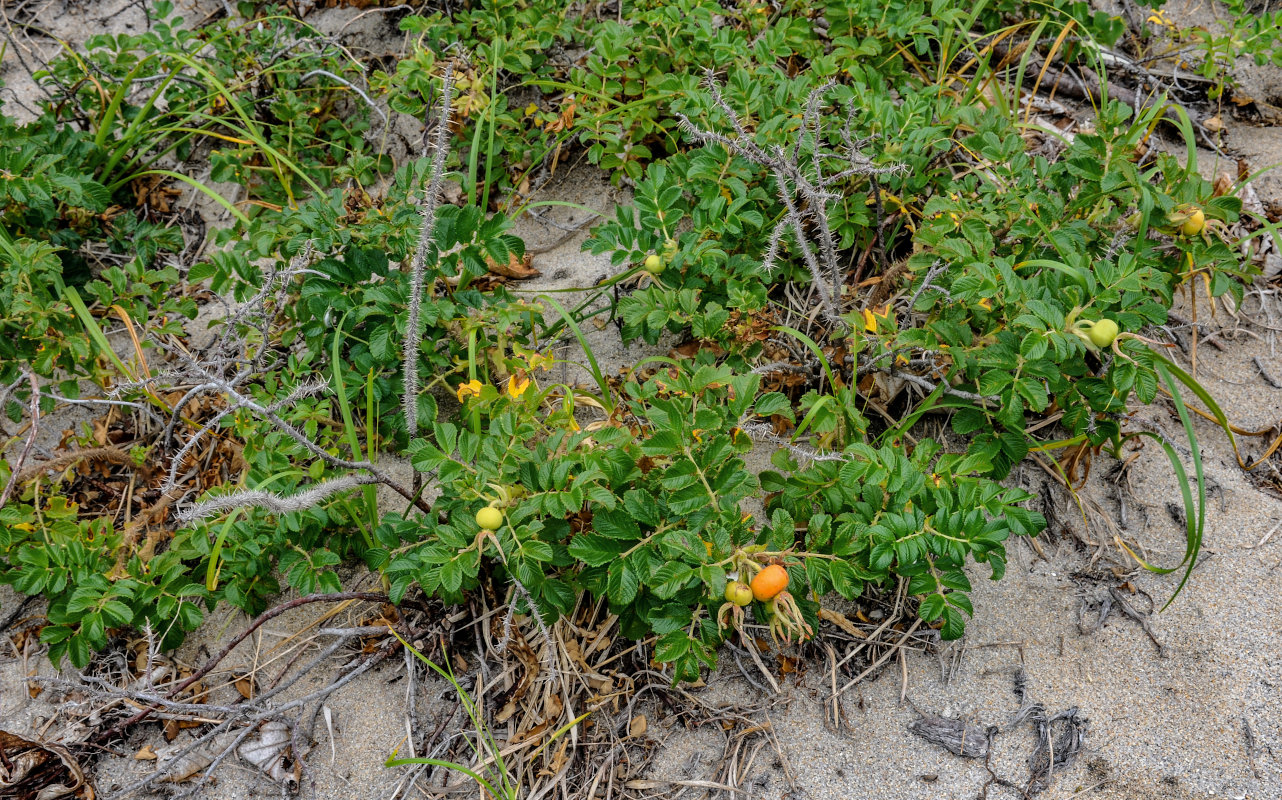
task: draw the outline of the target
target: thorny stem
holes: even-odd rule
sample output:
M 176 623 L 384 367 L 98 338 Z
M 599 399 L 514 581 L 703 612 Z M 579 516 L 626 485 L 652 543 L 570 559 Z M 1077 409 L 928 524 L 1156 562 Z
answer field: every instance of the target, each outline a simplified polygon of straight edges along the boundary
M 377 476 L 350 474 L 316 484 L 310 488 L 290 495 L 285 495 L 259 490 L 245 490 L 198 503 L 178 515 L 179 520 L 187 523 L 212 516 L 220 512 L 246 507 L 264 508 L 276 515 L 313 508 L 332 495 L 358 487 L 379 482 Z
M 769 170 L 775 179 L 786 212 L 773 229 L 761 268 L 768 272 L 771 268 L 784 232 L 791 229 L 819 297 L 824 317 L 835 327 L 844 328 L 839 306 L 842 270 L 837 256 L 835 240 L 827 217 L 829 204 L 841 196 L 829 188 L 848 177 L 861 176 L 869 178 L 875 191 L 879 192 L 876 176 L 900 171 L 903 166 L 878 167 L 858 150 L 866 142 L 855 142 L 850 132 L 854 110 L 848 116 L 841 136 L 846 146 L 844 153 L 823 151 L 820 118 L 821 100 L 832 84 L 817 88 L 808 99 L 800 130 L 790 152 L 778 146 L 769 154 L 754 142 L 736 113 L 725 100 L 710 71 L 705 82 L 713 101 L 726 116 L 736 138 L 698 128 L 686 117 L 678 116 L 683 129 L 700 143 L 720 145 L 728 151 Z M 833 174 L 824 175 L 823 162 L 830 158 L 843 158 L 848 167 Z M 811 139 L 810 176 L 802 165 L 802 149 L 806 139 Z M 806 217 L 817 227 L 818 256 L 806 232 Z M 884 235 L 879 228 L 878 233 L 884 251 Z
M 410 291 L 406 337 L 403 347 L 403 369 L 404 389 L 403 406 L 409 438 L 414 439 L 418 432 L 417 401 L 419 390 L 418 359 L 420 346 L 419 331 L 426 265 L 429 251 L 433 243 L 437 206 L 445 171 L 451 110 L 453 79 L 453 64 L 447 64 L 443 78 L 441 103 L 434 146 L 434 154 L 422 208 L 422 222 L 418 244 L 410 264 Z

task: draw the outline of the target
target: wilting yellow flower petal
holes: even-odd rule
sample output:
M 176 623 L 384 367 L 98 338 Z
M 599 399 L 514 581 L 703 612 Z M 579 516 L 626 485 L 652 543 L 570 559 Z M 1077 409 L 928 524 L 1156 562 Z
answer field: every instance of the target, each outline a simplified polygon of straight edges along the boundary
M 863 312 L 865 328 L 867 332 L 876 333 L 879 328 L 878 320 L 885 322 L 890 322 L 892 312 L 888 303 L 874 309 L 864 309 Z
M 521 397 L 529 387 L 532 382 L 527 378 L 522 377 L 518 379 L 517 375 L 513 375 L 509 377 L 507 385 L 507 393 L 514 399 Z
M 473 379 L 466 383 L 460 385 L 457 392 L 457 396 L 460 403 L 464 401 L 467 397 L 476 396 L 480 396 L 483 386 L 480 381 Z
M 991 302 L 989 298 L 982 298 L 978 303 L 978 305 L 987 310 L 992 310 Z

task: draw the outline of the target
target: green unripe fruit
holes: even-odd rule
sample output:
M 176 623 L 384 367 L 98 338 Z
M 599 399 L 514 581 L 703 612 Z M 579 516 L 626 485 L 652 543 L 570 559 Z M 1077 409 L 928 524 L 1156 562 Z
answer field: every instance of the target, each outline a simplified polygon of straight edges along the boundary
M 737 606 L 742 607 L 749 605 L 753 599 L 753 593 L 750 587 L 742 581 L 735 580 L 727 582 L 724 594 L 725 600 Z
M 1097 347 L 1104 348 L 1111 346 L 1119 334 L 1119 327 L 1115 321 L 1105 318 L 1095 322 L 1088 331 L 1088 335 L 1090 339 Z
M 503 514 L 499 509 L 487 506 L 477 511 L 475 519 L 479 527 L 485 530 L 493 531 L 498 529 L 503 523 Z
M 1205 227 L 1205 213 L 1200 209 L 1194 209 L 1183 222 L 1180 229 L 1182 234 L 1187 237 L 1191 237 L 1200 234 Z
M 656 254 L 651 254 L 644 260 L 644 270 L 653 275 L 657 275 L 663 272 L 666 265 L 661 257 Z

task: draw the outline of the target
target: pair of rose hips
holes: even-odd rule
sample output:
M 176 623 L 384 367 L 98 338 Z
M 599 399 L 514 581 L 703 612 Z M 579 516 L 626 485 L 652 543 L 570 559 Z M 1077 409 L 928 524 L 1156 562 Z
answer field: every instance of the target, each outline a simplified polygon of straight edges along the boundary
M 726 601 L 738 607 L 745 607 L 754 600 L 766 602 L 776 597 L 787 588 L 789 581 L 788 572 L 778 564 L 765 567 L 752 578 L 750 585 L 738 580 L 728 581 L 724 595 Z

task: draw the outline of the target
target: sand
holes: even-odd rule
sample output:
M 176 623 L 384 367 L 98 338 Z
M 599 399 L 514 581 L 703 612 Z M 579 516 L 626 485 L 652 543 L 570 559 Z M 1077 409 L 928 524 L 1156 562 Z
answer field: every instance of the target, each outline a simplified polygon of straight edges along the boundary
M 1044 798 L 1282 798 L 1282 570 L 1282 502 L 1239 469 L 1223 432 L 1203 419 L 1195 424 L 1212 493 L 1202 560 L 1178 600 L 1151 620 L 1161 651 L 1134 620 L 1115 614 L 1093 634 L 1082 634 L 1078 613 L 1084 601 L 1127 581 L 1126 598 L 1144 610 L 1167 601 L 1179 578 L 1139 572 L 1114 543 L 1114 532 L 1092 515 L 1089 525 L 1043 470 L 1027 462 L 1011 480 L 1052 497 L 1059 524 L 1040 540 L 1040 553 L 1026 541 L 1011 542 L 1008 576 L 995 584 L 973 570 L 975 616 L 963 641 L 936 653 L 913 649 L 843 696 L 841 730 L 826 724 L 827 664 L 823 657 L 808 658 L 801 673 L 787 676 L 769 718 L 777 746 L 763 749 L 744 785 L 753 798 L 975 798 L 991 775 L 980 762 L 961 758 L 908 732 L 920 712 L 960 718 L 981 726 L 1005 726 L 1018 705 L 1012 686 L 1017 669 L 1026 674 L 1028 695 L 1052 712 L 1075 706 L 1090 722 L 1085 749 L 1074 765 L 1056 776 Z M 322 730 L 309 760 L 313 772 L 301 795 L 318 799 L 389 797 L 399 776 L 381 764 L 405 737 L 403 664 L 394 659 L 330 699 L 336 732 Z M 1159 564 L 1175 564 L 1183 554 L 1183 533 L 1167 507 L 1180 499 L 1173 475 L 1160 450 L 1146 446 L 1120 485 L 1108 476 L 1115 461 L 1101 456 L 1080 495 L 1120 521 L 1124 497 L 1127 523 L 1119 531 Z M 1222 351 L 1204 345 L 1199 349 L 1198 376 L 1241 428 L 1274 426 L 1282 415 L 1282 392 L 1266 384 L 1252 359 L 1282 378 L 1282 362 L 1273 331 L 1249 324 L 1234 338 L 1235 321 L 1222 307 L 1212 325 L 1227 324 Z M 689 730 L 650 706 L 650 730 L 659 750 L 646 778 L 656 781 L 710 780 L 717 774 L 723 735 L 709 728 Z M 51 692 L 29 699 L 22 681 L 26 668 L 51 669 L 38 655 L 27 663 L 0 649 L 0 725 L 19 732 L 37 730 L 57 710 Z M 591 285 L 614 270 L 606 260 L 579 251 L 587 229 L 535 257 L 533 264 L 544 276 L 521 286 L 532 293 Z M 122 3 L 67 4 L 55 32 L 77 42 L 102 25 L 142 25 L 141 14 Z M 1226 144 L 1255 170 L 1282 160 L 1282 130 L 1229 123 Z M 143 744 L 165 745 L 153 728 L 133 735 L 98 765 L 99 791 L 106 792 L 147 772 L 152 764 L 129 757 Z M 625 194 L 580 167 L 541 198 L 568 200 L 608 212 Z M 1033 736 L 1026 725 L 994 737 L 992 771 L 1018 784 L 1026 780 Z M 250 664 L 320 615 L 305 608 L 272 622 L 231 656 L 228 663 Z M 201 796 L 229 800 L 276 794 L 277 790 L 243 763 L 227 767 Z M 603 368 L 609 373 L 666 348 L 622 347 L 613 324 L 585 331 Z M 709 702 L 762 701 L 728 655 L 700 695 Z M 195 664 L 247 620 L 222 608 L 177 654 Z M 1136 416 L 1181 442 L 1182 432 L 1170 411 L 1161 404 L 1139 410 Z M 526 218 L 517 230 L 534 249 L 560 238 L 562 229 Z M 1282 170 L 1256 182 L 1262 200 L 1282 202 Z M 432 722 L 452 705 L 447 692 L 433 685 L 425 713 Z M 1282 94 L 1275 72 L 1250 71 L 1253 91 Z M 21 71 L 7 56 L 2 77 L 22 98 L 32 96 L 18 78 Z M 580 224 L 583 213 L 555 207 L 545 215 L 566 228 Z M 1209 177 L 1237 166 L 1206 151 L 1200 162 Z M 356 12 L 339 9 L 316 15 L 334 30 Z M 354 571 L 344 577 L 348 588 L 373 586 L 372 576 Z M 15 605 L 13 593 L 0 587 L 0 617 Z M 372 16 L 361 21 L 370 35 L 385 35 Z M 199 20 L 213 5 L 204 3 L 186 16 Z M 988 797 L 1017 796 L 995 784 Z M 1259 453 L 1261 439 L 1245 442 L 1245 451 Z M 561 379 L 586 380 L 586 373 L 566 373 Z M 582 295 L 559 294 L 564 303 Z

